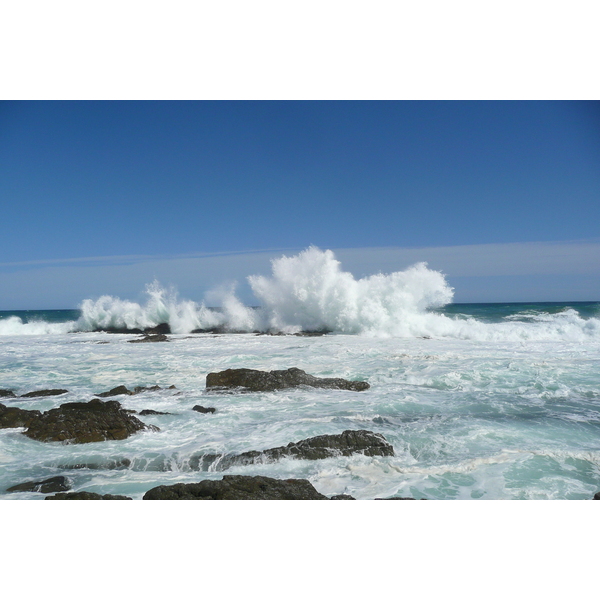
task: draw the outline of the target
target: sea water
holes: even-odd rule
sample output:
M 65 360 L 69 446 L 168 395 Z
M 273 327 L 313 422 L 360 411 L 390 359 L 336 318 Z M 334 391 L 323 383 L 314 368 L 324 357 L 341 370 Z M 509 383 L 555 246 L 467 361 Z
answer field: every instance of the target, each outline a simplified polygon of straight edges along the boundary
M 45 411 L 66 402 L 85 401 L 116 386 L 161 386 L 161 390 L 114 398 L 129 410 L 151 409 L 172 414 L 140 417 L 143 422 L 160 427 L 160 431 L 144 431 L 124 440 L 83 444 L 40 443 L 24 436 L 22 428 L 0 430 L 0 498 L 5 499 L 44 499 L 41 493 L 6 493 L 8 486 L 65 474 L 75 490 L 120 494 L 139 499 L 154 486 L 221 478 L 225 474 L 263 475 L 278 478 L 307 478 L 323 495 L 349 494 L 360 500 L 398 496 L 433 499 L 590 499 L 600 488 L 600 303 L 451 304 L 453 292 L 443 275 L 420 264 L 400 272 L 357 279 L 342 269 L 332 252 L 310 248 L 298 255 L 274 260 L 272 277 L 249 277 L 259 308 L 246 307 L 230 292 L 222 295 L 219 310 L 185 299 L 155 283 L 149 285 L 146 305 L 108 296 L 83 301 L 78 311 L 25 311 L 0 313 L 0 388 L 13 390 L 18 395 L 45 388 L 65 388 L 68 394 L 41 398 L 1 398 L 3 405 Z M 231 467 L 226 471 L 198 471 L 198 457 L 205 453 L 233 453 L 277 447 L 318 435 L 339 433 L 348 429 L 365 429 L 382 434 L 394 446 L 394 457 L 338 457 L 314 461 L 286 459 L 271 463 Z M 269 370 L 297 367 L 313 375 L 367 381 L 371 388 L 365 392 L 303 388 L 264 393 L 209 393 L 205 388 L 207 373 L 239 367 Z M 173 333 L 168 342 L 131 344 L 134 334 L 112 334 L 93 330 L 108 327 L 147 327 L 168 322 Z M 241 333 L 205 334 L 191 331 L 216 326 Z M 292 336 L 301 330 L 330 330 L 321 337 Z M 217 408 L 214 414 L 200 414 L 191 409 L 198 404 Z

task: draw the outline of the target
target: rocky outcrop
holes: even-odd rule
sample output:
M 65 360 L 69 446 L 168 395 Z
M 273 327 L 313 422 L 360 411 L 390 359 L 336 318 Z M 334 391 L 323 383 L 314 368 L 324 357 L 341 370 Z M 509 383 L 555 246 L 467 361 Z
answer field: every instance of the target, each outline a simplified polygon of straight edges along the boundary
M 65 389 L 44 389 L 42 390 L 34 391 L 24 394 L 19 397 L 24 398 L 35 398 L 40 397 L 55 396 L 64 394 L 69 391 Z
M 143 500 L 327 500 L 328 498 L 317 491 L 307 479 L 292 479 L 282 480 L 261 476 L 225 475 L 222 480 L 206 480 L 196 483 L 154 487 L 144 495 Z
M 214 413 L 216 412 L 216 408 L 212 407 L 204 407 L 200 405 L 196 405 L 191 409 L 194 411 L 205 414 L 210 413 Z
M 84 491 L 78 491 L 80 492 L 58 493 L 53 496 L 47 496 L 44 500 L 132 500 L 132 498 L 121 495 L 106 494 L 102 495 L 96 493 Z
M 335 495 L 330 498 L 330 500 L 356 500 L 355 498 L 349 495 L 343 494 L 338 494 L 340 495 Z
M 56 441 L 81 444 L 109 440 L 122 440 L 139 431 L 148 429 L 159 430 L 154 426 L 146 425 L 122 409 L 120 403 L 114 400 L 104 402 L 98 399 L 94 399 L 89 402 L 76 402 L 63 404 L 59 407 L 48 411 L 31 421 L 24 434 L 34 440 L 45 442 L 51 442 Z
M 235 465 L 245 465 L 259 463 L 271 463 L 288 456 L 295 459 L 316 460 L 340 456 L 349 456 L 353 454 L 362 454 L 366 456 L 394 456 L 393 446 L 386 441 L 383 435 L 365 430 L 347 430 L 340 434 L 317 436 L 283 446 L 260 451 L 250 451 L 235 455 L 208 454 L 192 456 L 190 460 L 190 468 L 200 470 L 207 470 L 211 468 L 218 471 L 225 470 Z
M 164 389 L 157 385 L 146 387 L 136 386 L 133 390 L 129 390 L 126 386 L 122 385 L 114 388 L 106 392 L 95 394 L 95 396 L 103 398 L 116 396 L 121 395 L 136 395 L 144 392 L 151 391 L 158 391 Z M 176 389 L 176 385 L 170 385 L 167 389 Z
M 165 412 L 161 412 L 150 409 L 145 409 L 141 411 L 140 411 L 139 415 L 141 416 L 162 415 L 171 415 L 172 413 Z
M 367 382 L 351 381 L 339 378 L 317 378 L 298 368 L 292 368 L 285 370 L 277 370 L 268 372 L 242 368 L 240 369 L 228 369 L 222 372 L 208 373 L 206 380 L 206 389 L 218 391 L 236 389 L 254 392 L 271 391 L 302 386 L 307 386 L 319 388 L 337 389 L 357 391 L 363 391 L 370 387 Z
M 109 459 L 91 462 L 86 462 L 66 464 L 60 464 L 56 467 L 65 470 L 87 469 L 94 470 L 121 470 L 129 468 L 131 465 L 131 460 L 127 458 L 122 458 L 114 460 Z
M 67 491 L 72 487 L 69 479 L 63 476 L 57 476 L 41 481 L 29 481 L 11 487 L 7 489 L 7 492 L 28 492 L 51 493 Z
M 170 341 L 167 336 L 163 334 L 147 334 L 143 337 L 138 339 L 128 340 L 129 343 L 139 343 L 160 342 Z
M 117 334 L 147 334 L 151 335 L 162 334 L 171 334 L 171 329 L 168 323 L 161 323 L 161 324 L 143 329 L 139 328 L 115 327 L 97 328 L 92 331 L 97 332 L 103 332 Z
M 0 397 L 9 398 L 15 398 L 16 396 L 13 391 L 5 389 L 0 389 Z
M 2 429 L 6 428 L 27 427 L 36 418 L 40 417 L 42 413 L 38 410 L 26 410 L 15 407 L 7 407 L 3 404 L 0 403 L 0 428 Z
M 600 491 L 596 493 L 593 498 L 595 500 L 600 500 Z

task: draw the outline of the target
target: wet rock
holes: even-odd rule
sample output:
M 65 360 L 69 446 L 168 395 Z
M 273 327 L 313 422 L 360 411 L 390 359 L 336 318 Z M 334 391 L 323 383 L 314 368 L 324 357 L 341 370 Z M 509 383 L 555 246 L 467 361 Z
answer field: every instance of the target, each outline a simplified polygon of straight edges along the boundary
M 58 493 L 53 496 L 47 496 L 44 500 L 132 500 L 132 498 L 121 495 L 106 494 L 102 495 L 96 493 L 84 491 L 78 491 L 80 492 Z
M 58 468 L 65 470 L 76 470 L 80 469 L 101 470 L 121 470 L 129 468 L 131 465 L 131 460 L 127 458 L 120 458 L 122 459 L 103 461 L 101 460 L 97 462 L 87 462 L 67 464 L 59 465 Z
M 165 412 L 161 412 L 150 409 L 145 409 L 141 411 L 140 411 L 139 415 L 141 416 L 158 415 L 171 415 L 172 413 Z
M 5 389 L 0 389 L 0 397 L 2 397 L 15 398 L 16 396 L 13 391 Z
M 36 418 L 40 417 L 42 413 L 38 410 L 26 410 L 14 407 L 7 407 L 3 404 L 0 403 L 0 428 L 4 429 L 5 428 L 28 427 L 31 422 Z
M 31 398 L 40 397 L 55 396 L 64 394 L 69 391 L 65 389 L 45 389 L 43 390 L 33 391 L 19 396 L 22 398 Z
M 133 392 L 129 390 L 126 386 L 122 385 L 114 388 L 106 392 L 96 394 L 96 396 L 102 398 L 111 397 L 119 395 L 133 395 Z
M 330 498 L 330 500 L 356 500 L 355 498 L 349 495 L 343 494 L 338 494 L 340 495 L 335 495 Z
M 143 338 L 131 340 L 128 340 L 129 343 L 141 343 L 160 342 L 164 342 L 169 341 L 168 337 L 163 334 L 156 334 L 152 335 L 145 335 Z
M 29 437 L 38 441 L 47 442 L 59 441 L 69 443 L 89 443 L 107 440 L 122 440 L 139 431 L 147 429 L 158 431 L 155 426 L 145 424 L 122 409 L 120 403 L 114 400 L 104 402 L 98 399 L 94 399 L 89 402 L 76 402 L 63 404 L 58 408 L 53 409 L 32 420 L 24 434 Z
M 321 329 L 317 330 L 305 330 L 298 332 L 294 334 L 293 335 L 301 337 L 313 337 L 322 336 L 327 334 L 332 333 L 332 331 L 327 329 Z
M 357 391 L 363 391 L 370 387 L 367 382 L 351 381 L 340 378 L 318 378 L 308 374 L 299 368 L 292 368 L 285 370 L 277 370 L 268 372 L 242 368 L 240 369 L 228 369 L 224 371 L 208 374 L 206 380 L 206 388 L 210 390 L 224 390 L 240 388 L 246 391 L 271 391 L 301 386 L 307 386 L 319 388 L 338 389 Z
M 159 486 L 148 491 L 144 496 L 143 500 L 327 500 L 327 497 L 317 492 L 310 482 L 304 479 L 292 479 L 282 480 L 261 476 L 225 475 L 222 480 L 207 480 L 189 484 L 177 484 L 169 486 Z
M 390 497 L 386 498 L 376 498 L 373 500 L 416 500 L 415 498 L 409 497 Z
M 600 500 L 600 491 L 598 492 L 594 495 L 593 500 Z
M 205 414 L 208 413 L 214 413 L 216 412 L 216 408 L 212 407 L 204 407 L 200 405 L 196 405 L 191 409 L 197 412 Z
M 349 456 L 355 454 L 362 454 L 368 456 L 394 456 L 393 446 L 386 441 L 383 435 L 365 430 L 347 430 L 340 434 L 318 436 L 290 444 L 261 451 L 250 451 L 235 455 L 206 454 L 193 456 L 190 461 L 190 468 L 195 469 L 207 470 L 211 467 L 218 471 L 227 469 L 235 465 L 245 465 L 259 463 L 271 463 L 286 457 L 308 460 L 316 460 L 340 456 Z
M 51 493 L 67 491 L 72 487 L 69 479 L 63 476 L 57 476 L 39 482 L 31 481 L 22 483 L 11 487 L 7 489 L 7 492 L 28 492 Z
M 134 389 L 132 393 L 137 394 L 149 391 L 158 391 L 162 389 L 160 386 L 156 385 L 147 387 L 136 386 Z
M 162 323 L 155 326 L 142 329 L 140 328 L 114 327 L 99 328 L 92 330 L 95 332 L 103 332 L 115 334 L 171 334 L 171 329 L 168 323 Z

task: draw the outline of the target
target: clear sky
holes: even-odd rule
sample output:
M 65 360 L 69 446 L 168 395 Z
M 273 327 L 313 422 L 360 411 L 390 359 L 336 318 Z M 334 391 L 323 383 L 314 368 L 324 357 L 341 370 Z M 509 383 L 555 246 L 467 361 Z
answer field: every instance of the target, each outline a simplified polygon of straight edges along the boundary
M 600 102 L 506 101 L 5 101 L 0 103 L 0 195 L 4 228 L 0 240 L 0 309 L 73 307 L 86 297 L 108 293 L 132 299 L 154 278 L 178 287 L 183 296 L 200 301 L 207 290 L 221 281 L 239 281 L 243 299 L 250 302 L 244 282 L 245 275 L 269 272 L 269 258 L 314 246 L 335 251 L 344 268 L 359 276 L 402 269 L 421 259 L 444 272 L 456 291 L 455 301 L 600 300 Z

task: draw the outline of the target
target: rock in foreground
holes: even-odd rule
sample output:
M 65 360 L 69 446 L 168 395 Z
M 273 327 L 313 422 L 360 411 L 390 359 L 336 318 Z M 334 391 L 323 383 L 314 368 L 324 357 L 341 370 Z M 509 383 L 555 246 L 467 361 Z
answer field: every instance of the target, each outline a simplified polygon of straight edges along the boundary
M 211 467 L 216 470 L 225 470 L 235 465 L 245 465 L 257 463 L 271 463 L 286 457 L 308 460 L 316 460 L 339 456 L 349 456 L 353 454 L 362 454 L 368 456 L 394 456 L 393 446 L 386 441 L 383 435 L 365 430 L 347 430 L 340 434 L 317 436 L 283 446 L 260 451 L 250 451 L 235 455 L 206 454 L 202 456 L 192 457 L 189 467 L 201 470 L 207 470 Z
M 159 486 L 151 489 L 144 495 L 143 500 L 327 500 L 327 497 L 317 492 L 310 482 L 304 479 L 292 479 L 282 480 L 261 476 L 225 475 L 222 480 L 207 480 L 189 484 L 177 484 L 169 486 Z
M 159 430 L 155 427 L 146 425 L 125 411 L 117 401 L 103 401 L 98 399 L 94 399 L 89 402 L 76 402 L 63 404 L 59 407 L 48 411 L 33 420 L 24 434 L 34 440 L 45 442 L 88 443 L 109 440 L 122 440 L 139 431 L 147 429 Z
M 37 410 L 26 410 L 15 407 L 7 407 L 3 404 L 0 403 L 0 429 L 6 428 L 27 427 L 36 418 L 41 417 L 41 412 Z
M 79 491 L 81 492 L 58 493 L 53 496 L 47 496 L 44 500 L 132 500 L 132 498 L 121 495 L 103 494 L 105 495 L 84 491 Z
M 298 368 L 292 368 L 285 370 L 277 370 L 268 372 L 243 368 L 239 369 L 228 369 L 224 371 L 208 374 L 206 380 L 206 389 L 223 390 L 241 388 L 245 391 L 259 392 L 264 391 L 271 391 L 302 386 L 307 386 L 319 388 L 338 389 L 357 391 L 363 391 L 370 387 L 367 382 L 351 381 L 340 378 L 317 378 Z
M 46 494 L 50 493 L 67 491 L 67 490 L 71 489 L 71 485 L 67 477 L 61 476 L 57 476 L 41 481 L 31 481 L 13 486 L 7 489 L 7 492 L 37 492 Z

